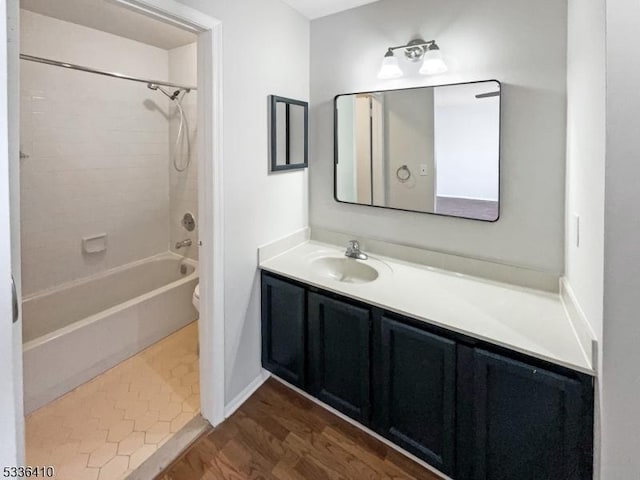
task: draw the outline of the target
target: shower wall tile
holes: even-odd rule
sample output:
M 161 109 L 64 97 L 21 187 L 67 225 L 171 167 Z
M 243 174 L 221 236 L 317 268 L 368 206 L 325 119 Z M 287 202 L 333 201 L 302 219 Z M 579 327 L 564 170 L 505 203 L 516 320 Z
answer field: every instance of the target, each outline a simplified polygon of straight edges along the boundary
M 21 188 L 23 291 L 28 295 L 167 251 L 170 237 L 169 156 L 170 113 L 168 100 L 144 85 L 31 62 L 21 61 L 21 150 L 30 157 L 21 161 Z M 149 78 L 169 78 L 169 52 L 158 48 L 23 10 L 21 14 L 22 51 L 26 53 Z M 108 234 L 106 253 L 83 254 L 80 239 L 100 233 Z
M 169 191 L 170 203 L 169 222 L 170 246 L 173 251 L 194 259 L 198 259 L 198 227 L 192 232 L 187 232 L 181 224 L 182 218 L 186 212 L 191 212 L 198 223 L 198 166 L 199 160 L 196 155 L 197 129 L 197 91 L 192 91 L 184 96 L 182 103 L 188 127 L 189 137 L 188 150 L 186 141 L 178 150 L 178 163 L 183 166 L 187 159 L 187 152 L 189 152 L 191 160 L 190 166 L 183 172 L 179 172 L 174 169 L 172 164 L 169 165 Z M 186 85 L 197 85 L 197 47 L 195 43 L 174 49 L 169 51 L 169 79 L 173 82 Z M 177 108 L 173 107 L 171 112 L 169 136 L 171 156 L 176 152 L 176 141 L 179 125 L 179 117 Z M 176 243 L 187 238 L 193 239 L 193 246 L 186 249 L 176 250 L 174 247 Z

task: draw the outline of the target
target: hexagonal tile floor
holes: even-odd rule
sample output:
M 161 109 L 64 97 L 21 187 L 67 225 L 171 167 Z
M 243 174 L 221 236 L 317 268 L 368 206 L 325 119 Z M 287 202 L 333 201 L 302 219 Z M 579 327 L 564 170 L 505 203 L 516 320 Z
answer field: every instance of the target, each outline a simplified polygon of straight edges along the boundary
M 196 321 L 53 402 L 32 413 L 26 420 L 27 465 L 36 466 L 53 465 L 56 469 L 56 480 L 121 480 L 148 458 L 175 433 L 199 413 L 200 407 L 198 358 L 197 354 L 198 336 Z

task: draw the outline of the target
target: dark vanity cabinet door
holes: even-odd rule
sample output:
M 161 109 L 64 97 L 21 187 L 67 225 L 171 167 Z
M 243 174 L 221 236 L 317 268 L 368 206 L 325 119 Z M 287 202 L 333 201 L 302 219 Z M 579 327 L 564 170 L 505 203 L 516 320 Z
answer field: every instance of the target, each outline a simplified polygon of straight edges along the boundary
M 456 342 L 411 326 L 383 314 L 379 323 L 381 341 L 376 343 L 376 382 L 377 386 L 375 400 L 376 421 L 379 431 L 390 440 L 414 454 L 444 473 L 451 475 L 454 469 L 455 441 L 456 359 Z
M 305 383 L 306 300 L 306 292 L 304 288 L 278 279 L 268 275 L 262 274 L 262 361 L 263 367 L 290 383 L 304 389 Z
M 369 425 L 371 397 L 370 382 L 371 313 L 369 308 L 364 308 L 319 294 L 309 292 L 308 305 L 309 339 L 309 392 L 317 398 L 365 425 Z
M 480 349 L 473 349 L 473 376 L 470 403 L 473 407 L 470 417 L 472 425 L 458 434 L 470 436 L 469 452 L 460 452 L 460 458 L 470 462 L 459 478 L 478 480 L 585 480 L 592 478 L 592 453 L 591 434 L 593 403 L 591 389 L 576 378 L 571 378 Z

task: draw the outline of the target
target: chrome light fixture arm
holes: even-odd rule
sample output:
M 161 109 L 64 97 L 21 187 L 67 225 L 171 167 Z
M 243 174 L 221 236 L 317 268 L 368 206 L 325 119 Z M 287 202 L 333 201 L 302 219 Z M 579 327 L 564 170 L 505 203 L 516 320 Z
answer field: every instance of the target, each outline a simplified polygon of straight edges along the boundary
M 378 77 L 382 79 L 392 79 L 402 77 L 404 74 L 399 65 L 398 60 L 394 53 L 397 50 L 404 50 L 406 60 L 413 63 L 423 62 L 419 72 L 420 74 L 427 75 L 441 74 L 447 71 L 447 67 L 442 54 L 435 40 L 426 41 L 421 38 L 417 38 L 404 45 L 389 47 L 385 55 L 379 72 Z
M 426 41 L 419 38 L 420 39 L 415 39 L 404 45 L 390 47 L 387 51 L 394 52 L 392 51 L 403 49 L 408 60 L 414 62 L 420 61 L 428 50 L 439 49 L 435 40 Z

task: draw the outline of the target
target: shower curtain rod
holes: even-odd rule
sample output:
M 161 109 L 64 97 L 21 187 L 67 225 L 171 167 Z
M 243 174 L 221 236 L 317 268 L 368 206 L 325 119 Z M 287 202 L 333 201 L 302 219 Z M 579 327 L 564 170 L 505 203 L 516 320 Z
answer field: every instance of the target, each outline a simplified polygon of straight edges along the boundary
M 153 80 L 134 77 L 118 73 L 104 71 L 82 66 L 30 55 L 20 54 L 20 58 L 24 60 L 51 65 L 91 73 L 127 80 L 143 83 L 163 86 L 182 89 L 188 91 L 192 90 L 196 91 L 198 87 L 190 86 L 186 86 L 164 81 Z

